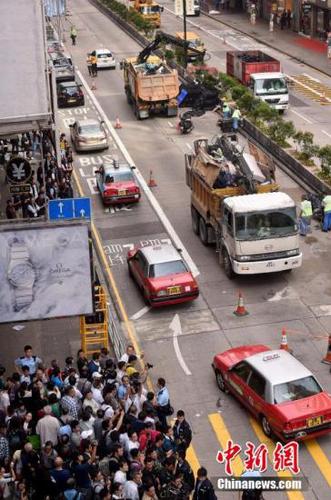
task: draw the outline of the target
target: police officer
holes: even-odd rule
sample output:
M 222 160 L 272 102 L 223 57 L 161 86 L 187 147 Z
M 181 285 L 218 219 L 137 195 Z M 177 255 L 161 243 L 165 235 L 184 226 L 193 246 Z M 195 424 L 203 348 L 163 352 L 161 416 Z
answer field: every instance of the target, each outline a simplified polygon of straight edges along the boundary
M 97 76 L 97 60 L 96 51 L 93 51 L 90 55 L 91 66 L 92 76 L 95 77 Z
M 323 225 L 322 229 L 325 233 L 331 229 L 331 195 L 327 195 L 322 199 L 322 204 L 324 208 L 324 212 Z
M 197 472 L 197 478 L 196 482 L 193 496 L 193 500 L 216 500 L 217 498 L 213 486 L 211 482 L 207 477 L 208 473 L 204 467 L 201 467 Z
M 313 213 L 312 204 L 310 200 L 308 200 L 306 195 L 302 195 L 300 218 L 300 233 L 302 236 L 306 236 L 309 231 L 310 233 L 310 228 L 311 220 Z

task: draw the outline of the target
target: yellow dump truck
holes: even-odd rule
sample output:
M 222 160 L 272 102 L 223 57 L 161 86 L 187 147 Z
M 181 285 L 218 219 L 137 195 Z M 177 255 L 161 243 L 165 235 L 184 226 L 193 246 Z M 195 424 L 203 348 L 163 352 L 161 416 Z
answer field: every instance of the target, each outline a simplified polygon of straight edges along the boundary
M 252 145 L 249 152 L 245 153 L 239 145 L 235 134 L 223 134 L 210 144 L 206 138 L 194 141 L 194 153 L 185 155 L 186 171 L 186 182 L 191 190 L 191 205 L 192 227 L 204 245 L 215 243 L 220 263 L 223 267 L 226 275 L 231 279 L 237 274 L 256 274 L 289 271 L 302 265 L 302 254 L 299 248 L 299 237 L 295 202 L 286 193 L 278 192 L 279 187 L 275 182 L 272 162 L 264 153 Z
M 137 120 L 147 118 L 153 113 L 164 113 L 168 116 L 176 116 L 178 108 L 177 99 L 176 99 L 179 92 L 179 80 L 177 71 L 171 68 L 157 56 L 149 56 L 145 62 L 139 63 L 138 58 L 129 58 L 123 61 L 122 65 L 124 72 L 125 91 L 128 103 L 132 105 Z
M 133 0 L 133 8 L 138 12 L 156 28 L 159 28 L 161 24 L 161 12 L 163 12 L 163 7 L 153 0 Z
M 187 56 L 187 62 L 196 62 L 202 64 L 203 62 L 206 51 L 204 44 L 199 35 L 194 32 L 186 32 L 186 39 L 188 43 Z M 177 32 L 175 37 L 179 40 L 183 41 L 185 40 L 183 32 Z M 176 52 L 177 56 L 184 54 L 184 49 L 181 47 L 177 47 Z

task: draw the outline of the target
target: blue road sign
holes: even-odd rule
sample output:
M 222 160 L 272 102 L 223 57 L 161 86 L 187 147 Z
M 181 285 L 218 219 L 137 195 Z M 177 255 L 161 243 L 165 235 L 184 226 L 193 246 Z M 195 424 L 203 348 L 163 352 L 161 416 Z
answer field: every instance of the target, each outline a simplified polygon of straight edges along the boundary
M 72 198 L 70 199 L 62 199 L 50 200 L 48 204 L 48 208 L 49 220 L 56 220 L 85 219 L 91 219 L 91 198 Z

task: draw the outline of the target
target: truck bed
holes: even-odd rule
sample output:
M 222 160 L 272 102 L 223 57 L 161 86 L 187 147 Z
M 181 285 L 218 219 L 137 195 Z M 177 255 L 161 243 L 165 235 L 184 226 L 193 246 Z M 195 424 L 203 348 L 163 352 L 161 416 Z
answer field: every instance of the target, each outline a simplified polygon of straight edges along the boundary
M 236 78 L 245 85 L 249 85 L 251 74 L 259 73 L 280 72 L 280 62 L 264 52 L 257 50 L 249 50 L 247 51 L 229 51 L 226 55 L 226 60 L 227 74 Z
M 155 74 L 149 75 L 137 74 L 137 90 L 138 96 L 141 100 L 149 102 L 157 102 L 176 98 L 179 93 L 179 84 L 177 72 L 172 72 L 167 74 Z

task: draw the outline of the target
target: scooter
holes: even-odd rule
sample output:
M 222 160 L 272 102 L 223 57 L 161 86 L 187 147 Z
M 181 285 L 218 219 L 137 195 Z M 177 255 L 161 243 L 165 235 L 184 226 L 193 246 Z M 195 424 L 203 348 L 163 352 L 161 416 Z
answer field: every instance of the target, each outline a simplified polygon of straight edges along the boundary
M 180 132 L 182 134 L 187 134 L 191 132 L 194 128 L 194 126 L 192 120 L 192 113 L 190 112 L 186 112 L 181 115 L 180 116 L 180 120 L 177 126 L 177 128 Z

